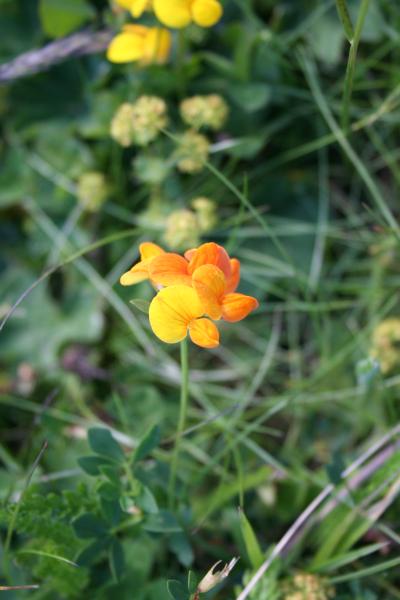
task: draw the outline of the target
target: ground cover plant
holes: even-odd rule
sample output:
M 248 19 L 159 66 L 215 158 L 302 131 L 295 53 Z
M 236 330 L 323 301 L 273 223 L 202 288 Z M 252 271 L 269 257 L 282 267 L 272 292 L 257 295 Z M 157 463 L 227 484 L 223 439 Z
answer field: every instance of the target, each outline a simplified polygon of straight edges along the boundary
M 399 223 L 400 5 L 388 0 L 16 0 L 0 0 L 0 242 L 1 246 L 0 349 L 0 577 L 0 593 L 11 599 L 228 600 L 378 600 L 400 598 L 400 455 L 399 390 L 400 380 Z

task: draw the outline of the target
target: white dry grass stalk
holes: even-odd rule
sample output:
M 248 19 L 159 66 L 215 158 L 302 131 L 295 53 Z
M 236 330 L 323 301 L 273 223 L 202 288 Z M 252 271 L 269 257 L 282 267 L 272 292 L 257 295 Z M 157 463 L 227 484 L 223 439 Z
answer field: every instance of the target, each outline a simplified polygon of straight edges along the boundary
M 276 545 L 269 557 L 265 560 L 239 595 L 235 600 L 245 600 L 252 592 L 258 583 L 270 567 L 274 560 L 286 550 L 292 541 L 300 532 L 313 514 L 327 497 L 329 497 L 336 487 L 332 484 L 328 484 L 321 492 L 307 507 L 299 516 Z M 355 461 L 342 473 L 341 478 L 345 479 L 354 472 L 372 456 L 388 443 L 392 439 L 400 434 L 400 423 L 371 446 Z M 364 475 L 361 479 L 360 483 L 378 469 L 383 464 L 378 455 L 374 460 L 365 467 L 364 471 Z M 384 507 L 387 507 L 399 490 L 400 482 L 397 480 L 384 500 Z M 398 444 L 392 444 L 392 452 L 387 452 L 386 447 L 382 452 L 385 458 L 384 462 L 390 458 L 398 447 Z M 381 504 L 379 515 L 383 513 Z

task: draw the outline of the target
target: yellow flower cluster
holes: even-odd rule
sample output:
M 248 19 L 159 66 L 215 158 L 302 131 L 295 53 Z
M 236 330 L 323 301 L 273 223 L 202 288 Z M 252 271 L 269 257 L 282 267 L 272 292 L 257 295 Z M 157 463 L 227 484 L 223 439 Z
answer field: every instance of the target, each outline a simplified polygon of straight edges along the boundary
M 103 173 L 95 171 L 87 172 L 81 175 L 77 183 L 77 197 L 81 205 L 87 210 L 91 212 L 94 212 L 98 210 L 107 198 L 108 190 L 106 179 Z
M 209 128 L 217 131 L 221 129 L 225 122 L 229 112 L 228 105 L 222 97 L 216 94 L 201 96 L 200 95 L 185 99 L 181 102 L 180 109 L 181 116 L 184 122 L 195 129 L 205 128 Z
M 222 16 L 223 12 L 222 6 L 218 0 L 115 0 L 115 2 L 125 10 L 129 10 L 134 18 L 139 18 L 147 10 L 152 10 L 160 23 L 167 27 L 175 29 L 182 29 L 193 23 L 203 27 L 210 27 L 216 24 Z M 110 61 L 116 63 L 124 63 L 137 61 L 143 65 L 154 63 L 162 64 L 166 62 L 169 56 L 171 47 L 171 35 L 168 30 L 160 27 L 149 27 L 133 24 L 123 26 L 123 31 L 113 39 L 108 48 L 107 56 Z
M 123 103 L 116 112 L 112 120 L 110 130 L 111 135 L 122 147 L 127 147 L 133 144 L 141 146 L 146 146 L 157 137 L 161 129 L 165 127 L 168 121 L 166 104 L 164 100 L 155 96 L 142 96 L 137 99 L 135 103 Z
M 386 374 L 400 367 L 400 318 L 392 317 L 384 320 L 376 326 L 372 334 L 372 340 L 371 344 L 370 355 L 379 362 L 381 373 Z
M 207 137 L 193 130 L 188 130 L 180 136 L 177 148 L 175 152 L 175 156 L 177 163 L 177 167 L 181 172 L 191 174 L 200 172 L 203 168 L 205 163 L 208 159 L 209 155 L 210 143 Z
M 328 600 L 335 597 L 335 590 L 327 584 L 326 580 L 316 575 L 299 572 L 290 581 L 287 586 L 287 590 L 283 600 Z
M 216 206 L 212 200 L 204 197 L 200 197 L 193 200 L 191 205 L 194 210 L 184 209 L 174 210 L 167 219 L 164 239 L 170 248 L 177 250 L 181 250 L 188 247 L 195 247 L 199 245 L 200 237 L 203 234 L 210 231 L 215 225 L 217 221 Z

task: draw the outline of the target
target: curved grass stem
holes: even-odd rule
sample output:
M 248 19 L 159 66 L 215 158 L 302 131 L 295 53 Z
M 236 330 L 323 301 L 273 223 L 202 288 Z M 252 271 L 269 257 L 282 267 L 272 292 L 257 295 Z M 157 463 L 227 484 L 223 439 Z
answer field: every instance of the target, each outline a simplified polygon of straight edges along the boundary
M 185 338 L 181 343 L 180 349 L 181 359 L 181 383 L 180 406 L 178 425 L 177 429 L 175 445 L 172 458 L 171 469 L 169 483 L 169 504 L 171 508 L 173 508 L 175 495 L 175 490 L 180 449 L 182 437 L 186 424 L 189 394 L 189 371 L 188 348 L 187 338 Z

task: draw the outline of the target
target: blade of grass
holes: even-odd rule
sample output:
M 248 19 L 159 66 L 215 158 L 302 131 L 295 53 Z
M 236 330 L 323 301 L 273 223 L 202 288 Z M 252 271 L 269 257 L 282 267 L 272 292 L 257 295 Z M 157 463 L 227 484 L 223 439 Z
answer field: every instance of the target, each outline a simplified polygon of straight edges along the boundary
M 299 52 L 298 57 L 306 78 L 320 111 L 335 137 L 367 188 L 376 206 L 386 222 L 400 241 L 400 228 L 390 209 L 387 205 L 377 185 L 371 176 L 366 167 L 354 150 L 336 121 L 323 94 L 317 78 L 314 62 L 303 52 Z
M 364 24 L 370 4 L 370 0 L 362 0 L 357 19 L 353 36 L 350 42 L 350 48 L 348 61 L 346 71 L 344 86 L 342 113 L 342 117 L 341 121 L 343 130 L 347 132 L 349 125 L 349 119 L 350 105 L 353 88 L 355 70 L 356 66 L 358 49 Z M 337 2 L 345 4 L 343 0 L 337 0 Z
M 348 40 L 351 44 L 354 38 L 354 31 L 350 16 L 348 10 L 346 0 L 336 0 L 336 7 L 343 26 L 344 32 Z

